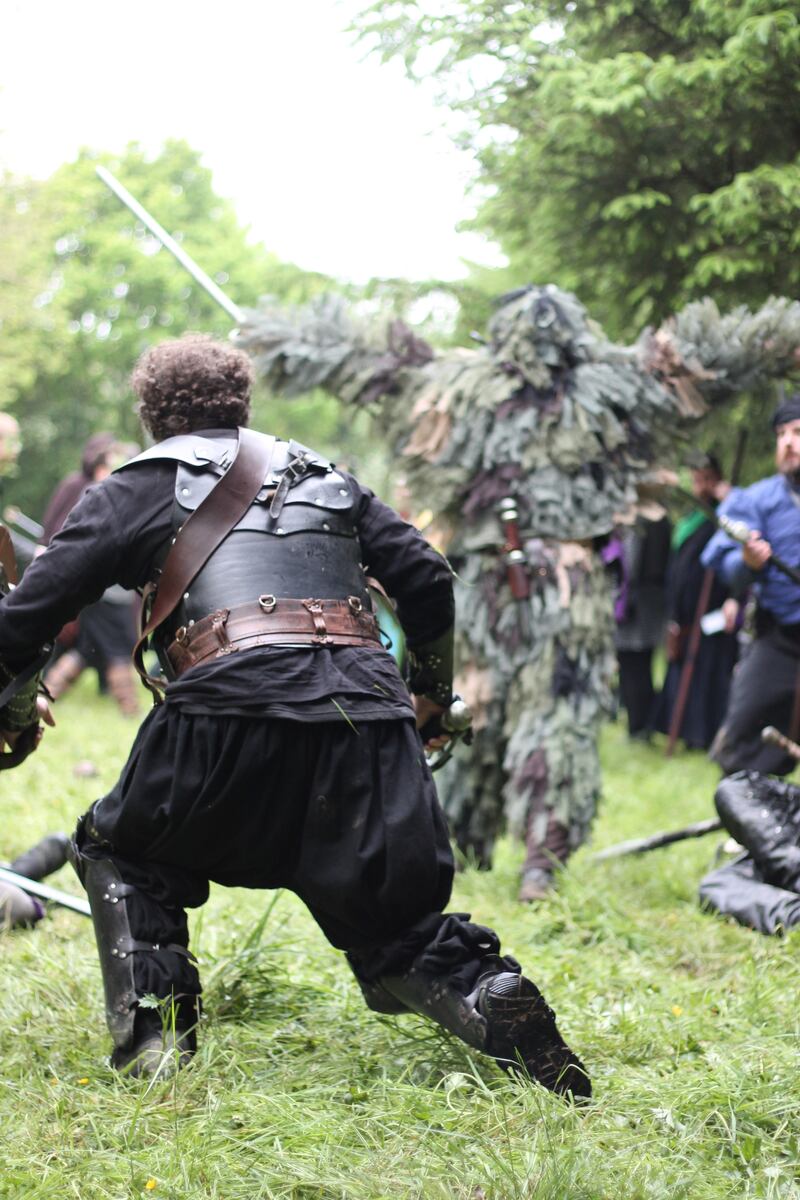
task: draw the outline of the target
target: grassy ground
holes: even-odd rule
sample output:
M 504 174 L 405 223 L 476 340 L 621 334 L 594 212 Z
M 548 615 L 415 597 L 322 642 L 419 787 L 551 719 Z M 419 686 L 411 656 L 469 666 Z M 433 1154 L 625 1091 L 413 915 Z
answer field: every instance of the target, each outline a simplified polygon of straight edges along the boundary
M 99 972 L 90 921 L 58 909 L 36 930 L 4 936 L 0 948 L 0 1197 L 16 1200 L 121 1200 L 150 1196 L 176 1200 L 352 1197 L 511 1198 L 645 1198 L 800 1197 L 800 1117 L 798 1113 L 798 941 L 768 940 L 698 912 L 696 883 L 715 853 L 714 837 L 595 867 L 585 850 L 577 857 L 556 900 L 531 910 L 514 903 L 519 848 L 505 844 L 494 873 L 460 875 L 452 905 L 495 927 L 555 1005 L 563 1029 L 591 1069 L 597 1102 L 576 1112 L 541 1090 L 508 1080 L 490 1063 L 416 1018 L 379 1018 L 367 1012 L 339 954 L 329 948 L 293 896 L 217 890 L 193 922 L 194 947 L 203 964 L 207 1011 L 200 1052 L 192 1070 L 150 1087 L 116 1078 L 107 1066 Z M 77 815 L 112 782 L 132 737 L 132 729 L 86 683 L 59 708 L 59 726 L 22 770 L 4 775 L 0 858 L 10 857 L 50 830 L 71 827 Z M 613 727 L 604 738 L 606 798 L 594 846 L 708 816 L 716 773 L 700 756 L 686 754 L 667 764 L 658 749 L 630 745 Z M 98 779 L 77 779 L 72 766 L 87 757 L 101 768 Z M 52 882 L 78 890 L 67 868 Z

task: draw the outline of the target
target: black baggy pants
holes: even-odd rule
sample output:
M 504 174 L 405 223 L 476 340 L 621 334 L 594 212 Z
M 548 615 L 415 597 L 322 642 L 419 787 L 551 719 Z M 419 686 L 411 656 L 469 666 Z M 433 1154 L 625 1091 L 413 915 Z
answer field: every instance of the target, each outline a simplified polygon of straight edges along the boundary
M 753 770 L 768 774 L 786 775 L 797 765 L 795 760 L 778 747 L 762 742 L 761 733 L 765 726 L 772 725 L 785 734 L 797 735 L 791 728 L 800 682 L 800 627 L 775 625 L 762 614 L 759 633 L 734 672 L 725 719 L 711 748 L 711 756 L 728 775 L 741 770 Z
M 304 901 L 331 944 L 344 951 L 357 977 L 366 982 L 406 968 L 415 958 L 438 973 L 446 968 L 468 990 L 480 970 L 480 959 L 500 948 L 496 937 L 461 914 L 444 915 L 454 874 L 446 826 L 416 730 L 411 720 L 321 723 L 235 716 L 188 715 L 165 704 L 153 710 L 142 725 L 117 786 L 84 816 L 78 830 L 78 848 L 87 857 L 110 859 L 132 891 L 126 902 L 133 938 L 156 946 L 189 945 L 185 909 L 205 903 L 211 881 L 230 886 L 291 889 Z M 201 988 L 193 961 L 166 948 L 135 954 L 134 976 L 136 995 L 195 997 Z

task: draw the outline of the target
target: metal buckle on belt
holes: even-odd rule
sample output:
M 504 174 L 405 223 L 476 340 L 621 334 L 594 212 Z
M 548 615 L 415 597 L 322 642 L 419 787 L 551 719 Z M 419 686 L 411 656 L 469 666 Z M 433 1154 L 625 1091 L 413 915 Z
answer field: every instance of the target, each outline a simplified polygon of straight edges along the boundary
M 220 648 L 217 652 L 217 656 L 228 655 L 236 650 L 236 646 L 231 643 L 227 635 L 226 624 L 230 613 L 230 609 L 220 609 L 213 613 L 211 617 L 211 622 L 212 632 L 216 637 L 220 644 Z
M 323 611 L 323 605 L 321 601 L 317 599 L 304 599 L 302 603 L 312 616 L 314 623 L 314 635 L 312 639 L 312 644 L 328 644 L 330 640 L 328 633 Z
M 262 594 L 258 599 L 258 603 L 263 612 L 268 614 L 274 611 L 276 607 L 277 601 L 276 597 L 271 594 Z

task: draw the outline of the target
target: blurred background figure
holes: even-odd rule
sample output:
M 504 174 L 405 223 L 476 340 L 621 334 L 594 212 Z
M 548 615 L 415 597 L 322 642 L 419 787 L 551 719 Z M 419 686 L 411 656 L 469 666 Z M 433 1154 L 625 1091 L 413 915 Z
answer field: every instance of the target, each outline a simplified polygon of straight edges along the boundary
M 645 740 L 650 736 L 655 704 L 655 690 L 653 680 L 653 653 L 663 640 L 666 621 L 666 577 L 670 548 L 671 524 L 659 505 L 643 504 L 633 525 L 620 526 L 601 554 L 615 578 L 614 614 L 615 618 L 614 643 L 618 661 L 620 702 L 626 713 L 630 738 Z
M 10 413 L 0 412 L 0 479 L 14 472 L 21 447 L 20 427 L 17 421 Z
M 66 864 L 69 839 L 65 833 L 49 834 L 29 850 L 20 855 L 8 865 L 15 874 L 29 880 L 40 881 Z M 30 928 L 45 916 L 45 905 L 35 896 L 6 880 L 0 880 L 0 933 L 16 928 Z
M 136 639 L 136 596 L 117 585 L 107 590 L 99 601 L 83 610 L 78 620 L 65 627 L 57 638 L 57 656 L 45 675 L 44 682 L 54 700 L 62 697 L 86 668 L 91 667 L 97 671 L 101 689 L 109 692 L 124 715 L 134 716 L 139 714 L 138 681 L 130 658 Z M 112 433 L 101 432 L 90 437 L 84 447 L 80 470 L 70 474 L 58 485 L 48 504 L 43 521 L 42 552 L 63 526 L 72 510 L 89 486 L 106 478 L 115 467 L 137 452 L 138 447 L 119 443 Z
M 666 647 L 668 666 L 655 717 L 655 728 L 664 733 L 670 733 L 694 622 L 701 616 L 700 636 L 689 689 L 677 733 L 688 748 L 708 749 L 726 712 L 731 675 L 738 655 L 737 626 L 739 607 L 725 583 L 715 574 L 706 581 L 706 571 L 701 562 L 702 553 L 716 528 L 705 511 L 699 506 L 680 518 L 674 528 L 667 581 L 668 621 Z M 723 479 L 719 460 L 710 452 L 692 459 L 692 493 L 703 505 L 716 507 L 731 491 L 731 484 Z M 698 613 L 698 604 L 705 585 L 704 613 Z
M 8 412 L 0 412 L 0 511 L 10 534 L 20 573 L 34 557 L 37 547 L 36 541 L 42 528 L 13 505 L 6 505 L 6 480 L 18 474 L 17 462 L 22 446 L 20 427 L 16 419 Z

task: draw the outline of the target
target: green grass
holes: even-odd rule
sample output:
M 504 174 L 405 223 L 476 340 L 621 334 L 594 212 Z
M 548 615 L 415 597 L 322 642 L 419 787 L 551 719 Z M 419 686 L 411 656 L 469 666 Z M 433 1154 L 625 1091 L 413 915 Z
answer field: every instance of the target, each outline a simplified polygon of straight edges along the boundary
M 0 943 L 0 1198 L 18 1200 L 126 1200 L 136 1197 L 227 1200 L 428 1197 L 442 1200 L 647 1198 L 800 1197 L 800 1118 L 798 1114 L 798 941 L 767 939 L 698 912 L 695 897 L 698 878 L 710 866 L 717 843 L 713 837 L 594 867 L 586 850 L 577 855 L 556 900 L 527 910 L 514 902 L 520 848 L 504 842 L 494 873 L 460 875 L 452 905 L 495 927 L 558 1010 L 561 1026 L 592 1072 L 597 1101 L 583 1112 L 504 1076 L 490 1063 L 417 1018 L 381 1018 L 367 1012 L 344 963 L 292 896 L 214 889 L 206 909 L 193 915 L 193 945 L 202 962 L 207 1009 L 196 1063 L 174 1080 L 148 1085 L 118 1079 L 108 1068 L 99 973 L 90 921 L 57 909 L 36 930 L 5 936 Z M 134 731 L 86 682 L 58 708 L 59 725 L 23 769 L 3 775 L 1 857 L 11 857 L 52 828 L 70 828 L 78 814 L 115 779 Z M 667 764 L 660 749 L 629 745 L 616 727 L 603 737 L 606 796 L 594 847 L 710 815 L 715 771 L 700 755 L 682 755 Z M 71 768 L 85 757 L 99 765 L 99 779 L 78 779 Z M 67 868 L 52 882 L 77 892 Z

